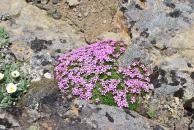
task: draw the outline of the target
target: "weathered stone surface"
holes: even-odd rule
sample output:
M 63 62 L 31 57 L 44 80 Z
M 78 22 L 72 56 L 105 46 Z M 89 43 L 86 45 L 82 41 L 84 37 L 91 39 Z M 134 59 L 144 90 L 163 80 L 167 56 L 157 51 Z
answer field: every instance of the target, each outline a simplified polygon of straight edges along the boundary
M 181 33 L 177 34 L 174 38 L 170 39 L 169 43 L 169 47 L 170 46 L 179 50 L 185 58 L 186 59 L 192 63 L 193 65 L 194 63 L 194 53 L 192 53 L 194 50 L 194 41 L 193 43 L 194 39 L 194 26 L 189 29 Z
M 131 46 L 127 48 L 126 52 L 119 58 L 119 62 L 120 66 L 127 66 L 131 64 L 134 60 L 135 59 L 140 59 L 141 61 L 142 62 L 146 64 L 149 64 L 150 63 L 149 58 L 150 58 L 148 53 L 144 52 L 146 51 L 142 49 L 137 46 L 138 45 L 132 44 Z
M 4 110 L 0 109 L 0 123 L 2 126 L 0 127 L 8 128 L 17 127 L 15 128 L 19 127 L 20 127 L 20 126 L 19 122 L 15 119 L 13 115 L 9 113 Z
M 175 124 L 175 129 L 178 130 L 189 130 L 189 128 L 190 120 L 187 118 L 183 118 L 176 123 Z
M 95 105 L 89 104 L 85 101 L 81 100 L 76 100 L 75 103 L 76 104 L 80 107 L 80 112 L 82 119 L 83 120 L 88 123 L 92 125 L 92 126 L 96 126 L 96 128 L 101 129 L 124 130 L 122 129 L 131 130 L 153 130 L 153 128 L 157 125 L 161 125 L 157 123 L 150 120 L 146 118 L 141 116 L 135 112 L 131 111 L 130 112 L 129 114 L 126 113 L 122 110 L 114 107 L 103 105 Z M 161 126 L 161 128 L 167 129 L 166 128 Z
M 186 70 L 188 69 L 188 66 L 184 63 L 189 61 L 193 65 L 193 53 L 190 52 L 193 50 L 193 37 L 194 11 L 190 2 L 174 1 L 168 2 L 170 1 L 149 0 L 141 2 L 135 0 L 131 0 L 131 1 L 123 5 L 123 10 L 128 22 L 129 33 L 131 33 L 132 40 L 132 44 L 137 44 L 141 49 L 144 48 L 144 51 L 147 52 L 147 56 L 149 53 L 149 59 L 156 65 L 163 65 L 165 61 L 169 62 L 165 65 L 171 69 Z M 169 48 L 175 50 L 170 55 L 168 51 L 165 51 L 169 49 Z
M 191 78 L 189 73 L 179 72 L 177 72 L 177 76 L 181 79 L 185 79 L 187 81 L 181 86 L 183 86 L 184 94 L 183 93 L 183 98 L 185 101 L 193 97 L 194 93 L 194 82 Z
M 194 130 L 194 121 L 192 121 L 192 123 L 190 125 L 190 129 L 193 130 Z
M 194 97 L 193 97 L 189 99 L 184 103 L 184 108 L 192 113 L 193 111 L 194 113 Z
M 172 95 L 182 87 L 180 86 L 174 86 L 162 84 L 161 87 L 155 89 L 154 91 L 156 96 L 163 96 Z
M 170 127 L 173 127 L 175 122 L 177 129 L 187 129 L 190 123 L 180 123 L 180 121 L 184 121 L 184 109 L 183 105 L 187 100 L 192 98 L 194 93 L 193 88 L 194 81 L 193 80 L 191 74 L 194 70 L 193 69 L 194 60 L 193 59 L 193 49 L 194 41 L 193 37 L 194 23 L 194 10 L 192 1 L 178 1 L 174 0 L 170 1 L 166 0 L 162 1 L 158 0 L 147 0 L 145 1 L 131 0 L 124 3 L 121 9 L 127 19 L 128 23 L 128 30 L 131 36 L 131 47 L 128 48 L 125 54 L 124 53 L 125 58 L 120 58 L 120 65 L 126 64 L 127 66 L 132 62 L 125 62 L 127 61 L 131 61 L 132 58 L 140 57 L 142 61 L 153 69 L 153 73 L 151 77 L 151 81 L 154 85 L 153 95 L 151 95 L 150 100 L 146 101 L 147 104 L 144 110 L 151 108 L 157 112 L 158 116 L 155 120 L 163 123 Z M 132 49 L 135 45 L 137 49 Z M 176 98 L 176 102 L 178 101 L 178 105 L 175 101 L 174 98 Z M 189 122 L 191 120 L 187 118 L 189 120 L 185 122 Z
M 101 34 L 98 38 L 100 40 L 111 39 L 119 41 L 123 41 L 127 44 L 130 44 L 131 39 L 130 38 L 128 35 L 121 33 L 107 32 L 105 32 Z
M 151 120 L 154 120 L 161 123 L 162 124 L 164 124 L 170 128 L 172 128 L 174 127 L 174 123 L 177 123 L 184 118 L 184 112 L 183 101 L 180 99 L 179 98 L 167 95 L 163 96 L 157 97 L 151 97 L 149 101 L 147 103 L 146 107 L 143 107 L 143 110 L 147 109 L 149 109 L 145 111 L 151 111 L 156 112 L 156 117 Z M 188 127 L 188 123 L 184 125 L 187 125 Z M 189 118 L 186 119 L 190 120 Z
M 2 20 L 6 20 L 6 17 L 8 18 L 15 17 L 19 15 L 20 15 L 20 13 L 21 11 L 24 6 L 25 2 L 24 0 L 8 0 L 10 1 L 5 0 L 1 0 L 0 3 L 1 7 L 0 5 L 0 21 Z M 3 19 L 4 17 L 5 19 Z
M 52 72 L 57 56 L 69 50 L 82 46 L 86 44 L 84 40 L 81 36 L 77 31 L 77 30 L 70 26 L 64 21 L 57 20 L 57 21 L 48 16 L 47 13 L 32 5 L 25 3 L 24 0 L 4 1 L 4 0 L 0 2 L 7 5 L 4 7 L 0 5 L 2 12 L 7 12 L 8 14 L 12 14 L 12 12 L 19 12 L 19 15 L 17 15 L 10 20 L 1 22 L 0 26 L 5 27 L 7 32 L 9 33 L 10 38 L 10 42 L 12 42 L 11 48 L 13 53 L 18 60 L 22 61 L 26 61 L 29 65 L 26 71 L 30 71 L 31 77 L 33 81 L 40 80 L 44 73 L 42 72 L 46 69 Z M 12 7 L 15 11 L 12 11 Z
M 32 83 L 30 86 L 29 92 L 23 96 L 22 100 L 19 102 L 23 105 L 21 106 L 26 106 L 31 108 L 38 107 L 39 103 L 42 98 L 58 91 L 57 86 L 57 84 L 55 80 L 49 79 L 42 79 L 41 81 L 33 82 Z
M 29 46 L 28 47 L 26 43 L 18 42 L 14 43 L 11 47 L 11 50 L 14 55 L 16 56 L 17 60 L 24 61 L 29 61 L 29 60 L 32 56 L 33 52 L 31 48 Z
M 70 7 L 71 6 L 76 6 L 81 2 L 78 0 L 67 0 L 67 1 Z
M 179 129 L 187 129 L 190 124 L 190 129 L 194 128 L 190 118 L 185 117 L 185 112 L 183 105 L 189 102 L 189 106 L 184 106 L 187 111 L 193 112 L 194 78 L 194 72 L 193 68 L 194 64 L 193 54 L 194 16 L 194 2 L 190 1 L 174 0 L 170 1 L 166 0 L 163 1 L 159 0 L 129 0 L 121 9 L 124 13 L 128 21 L 127 34 L 117 33 L 116 28 L 114 33 L 103 33 L 98 39 L 112 38 L 119 40 L 130 41 L 129 34 L 133 43 L 128 47 L 126 52 L 119 60 L 120 66 L 125 66 L 130 65 L 134 58 L 140 58 L 142 62 L 153 68 L 157 66 L 160 69 L 154 69 L 154 73 L 151 79 L 155 87 L 153 94 L 150 98 L 144 102 L 145 108 L 139 112 L 145 116 L 145 112 L 150 109 L 156 112 L 156 118 L 151 119 L 163 123 L 159 124 L 141 116 L 134 112 L 126 113 L 116 108 L 102 105 L 97 106 L 86 103 L 88 102 L 77 103 L 79 108 L 71 104 L 72 97 L 66 97 L 56 90 L 57 84 L 41 78 L 43 75 L 48 78 L 53 77 L 52 71 L 57 55 L 75 48 L 85 45 L 84 39 L 78 31 L 67 24 L 67 22 L 59 20 L 63 16 L 63 12 L 57 13 L 54 10 L 53 17 L 58 20 L 53 20 L 47 13 L 31 5 L 26 4 L 24 0 L 0 0 L 0 20 L 4 20 L 0 25 L 6 28 L 10 36 L 12 44 L 11 49 L 17 60 L 24 61 L 29 61 L 22 66 L 22 71 L 30 73 L 33 81 L 41 80 L 40 82 L 32 83 L 31 88 L 22 100 L 22 105 L 29 107 L 24 109 L 21 124 L 30 123 L 26 126 L 32 125 L 31 129 L 35 128 L 46 129 L 67 129 L 74 130 L 109 129 L 115 130 L 124 129 L 138 129 L 154 129 L 152 130 L 164 129 L 163 124 L 169 127 Z M 80 2 L 76 0 L 67 0 L 67 6 L 74 6 L 72 10 L 77 13 L 75 19 L 79 21 L 85 17 L 93 16 L 94 18 L 100 15 L 91 15 L 89 10 L 80 13 L 78 8 Z M 83 32 L 92 27 L 95 22 L 92 18 L 85 20 L 92 21 L 90 26 L 86 26 L 83 21 Z M 40 4 L 47 4 L 40 8 L 46 10 L 51 9 L 47 6 L 48 0 L 40 0 Z M 105 27 L 112 21 L 112 14 L 110 20 L 111 21 L 99 20 Z M 54 4 L 58 4 L 58 0 L 51 0 Z M 100 12 L 104 9 L 99 8 L 100 13 L 105 14 L 105 18 L 108 14 Z M 88 33 L 92 34 L 94 30 L 90 29 Z M 115 7 L 110 7 L 113 13 Z M 8 127 L 3 124 L 0 128 Z M 38 125 L 34 124 L 38 119 Z M 86 4 L 81 8 L 86 8 Z M 96 5 L 98 10 L 98 3 Z M 94 36 L 92 39 L 96 39 Z
M 188 70 L 189 68 L 187 64 L 187 61 L 183 58 L 182 58 L 179 56 L 174 55 L 174 56 L 169 57 L 165 57 L 163 60 L 162 62 L 161 60 L 161 66 L 160 64 L 161 68 L 162 68 L 166 70 Z

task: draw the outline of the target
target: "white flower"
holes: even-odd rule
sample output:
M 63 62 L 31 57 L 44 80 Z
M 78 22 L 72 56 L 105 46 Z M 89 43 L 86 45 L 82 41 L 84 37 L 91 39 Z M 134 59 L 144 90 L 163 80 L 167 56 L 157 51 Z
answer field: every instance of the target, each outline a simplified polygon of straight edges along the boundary
M 4 77 L 4 74 L 0 73 L 0 79 L 1 81 Z
M 8 83 L 6 87 L 7 93 L 12 93 L 16 92 L 17 88 L 17 84 L 9 83 L 9 85 Z
M 15 78 L 19 77 L 20 75 L 20 73 L 16 70 L 17 71 L 13 71 L 11 74 L 12 77 Z

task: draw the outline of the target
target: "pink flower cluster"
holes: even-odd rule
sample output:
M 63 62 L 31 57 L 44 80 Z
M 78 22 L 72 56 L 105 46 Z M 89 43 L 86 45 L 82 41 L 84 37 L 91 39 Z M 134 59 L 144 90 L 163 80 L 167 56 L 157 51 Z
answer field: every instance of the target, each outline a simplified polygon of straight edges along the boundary
M 91 99 L 93 95 L 93 91 L 97 86 L 98 83 L 102 87 L 98 88 L 101 95 L 106 95 L 107 93 L 111 93 L 116 103 L 120 107 L 128 107 L 128 103 L 135 103 L 139 94 L 143 91 L 148 93 L 153 87 L 149 82 L 149 71 L 144 65 L 137 61 L 135 61 L 132 65 L 127 68 L 119 68 L 116 63 L 117 60 L 121 54 L 125 52 L 126 45 L 120 41 L 119 42 L 111 40 L 102 41 L 83 47 L 79 48 L 70 52 L 66 53 L 59 57 L 57 66 L 55 69 L 56 74 L 56 78 L 58 81 L 59 88 L 65 90 L 70 90 L 73 95 L 78 96 L 82 99 Z M 119 75 L 119 78 L 114 78 L 112 70 L 115 73 Z M 133 95 L 129 101 L 127 101 L 127 94 Z

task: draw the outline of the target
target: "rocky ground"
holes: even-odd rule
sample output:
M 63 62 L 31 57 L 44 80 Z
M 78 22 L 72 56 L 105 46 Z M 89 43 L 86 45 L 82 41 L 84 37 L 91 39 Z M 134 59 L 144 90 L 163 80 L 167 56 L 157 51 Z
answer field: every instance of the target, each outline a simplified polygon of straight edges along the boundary
M 12 44 L 8 50 L 4 50 L 7 54 L 7 61 L 16 59 L 22 62 L 22 70 L 30 75 L 31 80 L 33 81 L 28 92 L 24 95 L 17 105 L 13 107 L 0 109 L 0 129 L 29 130 L 105 130 L 190 130 L 194 130 L 194 63 L 194 0 L 126 0 L 122 1 L 116 0 L 19 0 L 0 0 L 0 26 L 5 28 L 9 35 Z M 140 58 L 142 61 L 153 69 L 151 80 L 154 85 L 154 90 L 152 94 L 146 96 L 145 100 L 141 106 L 136 112 L 109 106 L 101 105 L 75 99 L 70 96 L 65 96 L 58 90 L 56 82 L 54 80 L 53 69 L 57 56 L 72 49 L 103 39 L 112 38 L 119 40 L 124 40 L 129 46 L 125 53 L 119 60 L 121 66 L 126 66 L 130 64 L 134 58 Z

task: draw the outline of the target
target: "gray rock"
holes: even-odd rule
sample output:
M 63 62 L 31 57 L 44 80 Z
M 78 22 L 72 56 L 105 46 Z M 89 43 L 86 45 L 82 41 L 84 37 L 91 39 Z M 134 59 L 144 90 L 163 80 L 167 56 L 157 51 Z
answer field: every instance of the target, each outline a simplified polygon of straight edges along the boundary
M 190 125 L 190 129 L 193 130 L 194 130 L 194 121 L 192 121 L 192 123 Z
M 131 46 L 127 48 L 126 52 L 119 58 L 119 62 L 120 66 L 129 66 L 134 60 L 134 59 L 138 58 L 142 61 L 141 62 L 146 64 L 150 63 L 149 58 L 149 54 L 147 53 L 137 45 L 133 44 Z
M 11 18 L 10 17 L 9 15 L 4 15 L 6 14 L 0 16 L 0 21 L 5 21 Z
M 22 99 L 19 103 L 20 104 L 24 106 L 26 106 L 33 109 L 36 108 L 42 98 L 49 95 L 50 94 L 54 93 L 58 90 L 56 86 L 57 86 L 57 84 L 55 80 L 47 79 L 43 79 L 40 81 L 36 82 L 32 82 L 32 84 L 31 85 L 28 93 L 24 95 Z
M 25 43 L 19 42 L 17 42 L 10 47 L 10 48 L 12 52 L 15 56 L 17 59 L 17 60 L 22 61 L 30 61 L 28 60 L 32 57 L 32 53 L 33 53 L 31 48 Z
M 175 123 L 177 129 L 187 129 L 189 125 L 185 122 L 190 122 L 188 121 L 181 123 L 177 123 L 177 120 L 182 121 L 184 113 L 183 103 L 192 98 L 193 93 L 194 83 L 193 79 L 191 79 L 190 74 L 193 70 L 194 59 L 193 50 L 193 36 L 194 32 L 193 30 L 194 16 L 193 18 L 194 12 L 193 3 L 190 1 L 181 1 L 171 0 L 173 1 L 166 0 L 162 1 L 156 0 L 147 0 L 143 2 L 140 2 L 136 0 L 132 0 L 123 5 L 122 10 L 128 22 L 128 29 L 131 36 L 132 45 L 124 54 L 125 58 L 121 57 L 120 60 L 125 62 L 120 62 L 121 65 L 126 63 L 134 58 L 138 57 L 142 57 L 142 59 L 147 59 L 144 62 L 150 64 L 148 61 L 152 61 L 151 63 L 151 67 L 157 66 L 163 70 L 154 70 L 153 78 L 152 78 L 155 88 L 154 93 L 147 102 L 150 106 L 147 108 L 152 108 L 157 112 L 158 118 L 157 120 L 169 126 L 174 127 L 173 123 Z M 173 98 L 175 95 L 176 100 L 180 98 L 180 102 L 174 103 L 176 102 Z M 154 129 L 162 129 L 159 127 L 154 127 Z M 134 49 L 134 44 L 135 44 L 138 49 Z M 192 107 L 192 103 L 188 106 Z
M 11 114 L 5 111 L 5 110 L 0 109 L 0 119 L 5 121 L 5 123 L 10 123 L 11 125 L 10 127 L 20 127 L 20 125 L 19 122 L 15 119 L 15 117 Z M 2 125 L 4 125 L 2 124 Z M 3 127 L 3 126 L 2 127 Z
M 43 75 L 42 71 L 45 69 L 52 71 L 53 66 L 57 56 L 67 51 L 81 46 L 86 45 L 84 38 L 82 38 L 80 33 L 77 30 L 70 26 L 64 21 L 59 20 L 55 20 L 48 16 L 46 12 L 36 7 L 26 3 L 20 0 L 8 1 L 4 1 L 0 1 L 0 12 L 7 12 L 7 14 L 12 14 L 12 10 L 14 10 L 13 12 L 19 12 L 20 15 L 16 15 L 14 19 L 14 23 L 11 25 L 9 21 L 4 21 L 0 23 L 0 27 L 1 26 L 5 27 L 6 31 L 9 33 L 12 51 L 18 60 L 22 61 L 26 61 L 29 66 L 25 72 L 30 72 L 31 76 L 30 76 L 34 81 L 40 80 Z M 14 61 L 10 55 L 6 55 L 6 59 L 10 59 Z M 59 19 L 60 14 L 56 14 L 56 18 Z M 17 44 L 21 42 L 23 44 Z
M 48 4 L 49 0 L 41 0 L 41 3 L 44 4 Z
M 193 18 L 194 10 L 192 5 L 189 1 L 185 2 L 181 1 L 163 1 L 147 0 L 144 2 L 139 2 L 135 0 L 130 0 L 132 1 L 125 3 L 121 9 L 124 13 L 125 17 L 127 18 L 129 31 L 131 35 L 132 39 L 132 44 L 136 44 L 144 48 L 144 51 L 149 51 L 149 60 L 153 61 L 153 64 L 161 64 L 159 62 L 169 58 L 167 56 L 172 56 L 176 53 L 185 59 L 194 61 L 192 57 L 191 51 L 193 48 L 192 42 L 194 38 L 190 35 L 193 35 L 192 27 L 194 22 L 194 16 Z M 169 62 L 171 68 L 175 67 L 179 69 L 187 68 L 185 65 L 185 61 L 179 59 L 175 59 Z M 151 43 L 154 46 L 150 46 Z M 180 32 L 184 32 L 183 34 Z M 190 48 L 191 50 L 187 49 Z M 183 51 L 183 53 L 180 52 Z
M 161 87 L 157 88 L 155 88 L 154 93 L 156 96 L 163 96 L 172 95 L 182 87 L 180 86 L 174 86 L 162 84 Z
M 60 12 L 54 12 L 52 15 L 53 18 L 57 20 L 61 19 L 62 16 Z
M 58 0 L 52 0 L 53 5 L 54 4 L 56 4 L 60 1 Z
M 27 114 L 31 116 L 30 117 L 28 121 L 30 123 L 32 123 L 38 120 L 41 116 L 41 114 L 36 110 L 32 109 L 28 109 L 27 113 L 29 113 Z
M 177 75 L 180 79 L 186 79 L 186 81 L 184 85 L 183 84 L 184 88 L 184 90 L 183 88 L 184 92 L 183 98 L 185 101 L 192 98 L 194 94 L 194 83 L 193 78 L 192 80 L 189 74 L 184 72 L 179 72 L 178 70 Z
M 44 74 L 44 77 L 48 79 L 52 79 L 53 77 L 54 76 L 50 73 L 48 72 Z
M 161 62 L 161 68 L 165 69 L 166 70 L 181 70 L 182 69 L 187 70 L 189 68 L 187 64 L 187 61 L 185 59 L 181 58 L 175 58 L 168 61 L 165 61 Z
M 165 2 L 163 1 L 157 2 L 153 0 L 148 0 L 146 3 L 147 6 L 146 9 L 141 5 L 134 0 L 132 0 L 130 5 L 127 6 L 127 10 L 125 11 L 125 15 L 128 19 L 129 23 L 129 26 L 131 21 L 135 21 L 135 24 L 133 28 L 138 28 L 140 32 L 138 33 L 142 34 L 143 30 L 147 29 L 148 30 L 147 33 L 149 34 L 148 39 L 155 38 L 157 42 L 162 43 L 165 45 L 168 43 L 168 38 L 172 38 L 174 32 L 175 33 L 177 30 L 182 29 L 188 29 L 191 25 L 191 24 L 184 22 L 182 18 L 183 17 L 181 14 L 180 18 L 178 17 L 175 18 L 168 16 L 169 15 L 165 12 L 169 11 L 170 13 L 170 8 L 166 6 Z M 187 7 L 189 8 L 180 8 L 178 9 L 182 12 L 188 12 L 193 11 L 189 5 L 189 3 L 182 3 L 177 5 L 177 6 L 180 5 Z M 191 14 L 187 13 L 185 17 L 187 17 L 192 18 Z M 141 10 L 136 7 L 138 7 L 137 4 L 140 7 L 142 7 L 142 10 Z M 191 19 L 190 19 L 191 21 L 193 20 Z M 133 36 L 133 31 L 132 34 Z M 165 39 L 163 38 L 166 37 Z
M 91 124 L 93 127 L 93 122 L 94 124 L 99 129 L 103 129 L 122 130 L 153 130 L 153 127 L 160 124 L 158 124 L 146 118 L 141 116 L 135 112 L 131 111 L 130 110 L 131 115 L 126 113 L 121 109 L 117 109 L 119 108 L 103 105 L 98 105 L 88 104 L 87 101 L 80 100 L 76 100 L 75 102 L 78 106 L 82 106 L 80 111 L 82 119 L 83 120 L 89 124 Z M 88 113 L 86 114 L 81 114 L 83 113 Z M 162 125 L 161 127 L 162 127 L 165 129 Z M 126 117 L 127 115 L 127 119 Z M 91 114 L 88 114 L 89 113 Z
M 184 106 L 185 109 L 191 112 L 194 111 L 194 97 L 192 97 L 192 98 L 185 101 Z
M 14 17 L 20 14 L 21 9 L 22 11 L 23 6 L 25 6 L 25 1 L 21 0 L 8 0 L 10 1 L 5 0 L 1 0 L 0 3 L 0 16 L 1 20 L 5 20 L 9 18 Z
M 164 52 L 164 55 L 169 56 L 170 56 L 177 53 L 177 49 L 171 48 L 166 48 L 168 49 L 164 50 L 163 54 Z
M 80 4 L 80 1 L 78 0 L 67 0 L 67 2 L 69 5 L 70 6 L 76 6 Z
M 0 129 L 2 129 L 3 130 L 7 128 L 4 126 L 4 125 L 0 125 Z
M 164 130 L 164 128 L 160 127 L 162 126 L 157 125 L 152 129 L 155 130 Z
M 190 119 L 186 118 L 183 117 L 182 119 L 175 123 L 175 126 L 176 130 L 190 130 L 189 127 L 190 123 Z M 192 129 L 191 128 L 191 130 L 192 130 Z

